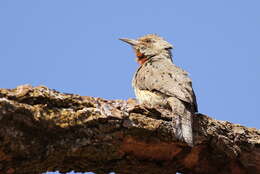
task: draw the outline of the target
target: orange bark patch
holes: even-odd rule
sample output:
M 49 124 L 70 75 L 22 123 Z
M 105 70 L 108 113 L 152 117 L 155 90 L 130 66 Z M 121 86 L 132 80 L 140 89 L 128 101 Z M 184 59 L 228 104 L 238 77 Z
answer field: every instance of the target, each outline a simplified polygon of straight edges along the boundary
M 184 162 L 185 166 L 188 168 L 193 168 L 199 161 L 199 157 L 200 153 L 203 149 L 203 146 L 194 146 L 196 147 L 192 148 L 191 152 L 185 157 Z
M 10 161 L 11 159 L 12 158 L 8 155 L 7 155 L 2 151 L 0 151 L 0 161 Z
M 170 160 L 180 152 L 181 152 L 182 149 L 175 144 L 174 143 L 156 142 L 149 143 L 134 139 L 133 137 L 126 137 L 123 141 L 120 151 L 124 153 L 131 153 L 135 156 L 139 157 L 140 158 L 147 159 L 166 160 Z

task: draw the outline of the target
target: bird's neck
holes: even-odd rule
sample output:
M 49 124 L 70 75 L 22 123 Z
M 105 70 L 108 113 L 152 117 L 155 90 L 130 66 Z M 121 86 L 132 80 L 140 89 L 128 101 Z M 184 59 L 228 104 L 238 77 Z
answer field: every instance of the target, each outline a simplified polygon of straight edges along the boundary
M 143 54 L 137 51 L 136 53 L 137 57 L 137 59 L 136 59 L 139 64 L 142 65 L 149 60 L 154 59 L 152 60 L 157 59 L 167 59 L 171 61 L 172 62 L 173 62 L 172 59 L 172 55 L 170 50 L 162 50 L 161 52 L 156 55 L 152 57 L 147 57 Z
M 158 59 L 164 58 L 169 60 L 173 63 L 171 51 L 169 50 L 164 50 L 162 51 L 157 55 L 153 57 L 153 59 L 157 59 L 160 58 Z

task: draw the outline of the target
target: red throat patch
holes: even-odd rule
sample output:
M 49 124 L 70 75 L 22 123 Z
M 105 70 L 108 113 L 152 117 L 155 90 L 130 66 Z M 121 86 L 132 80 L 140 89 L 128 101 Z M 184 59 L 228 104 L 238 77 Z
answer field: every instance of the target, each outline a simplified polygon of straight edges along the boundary
M 140 52 L 141 51 L 136 50 L 136 54 L 137 58 L 136 61 L 141 65 L 145 63 L 148 59 L 149 58 L 145 57 L 145 55 Z
M 137 58 L 137 62 L 141 65 L 145 63 L 148 59 L 149 58 Z

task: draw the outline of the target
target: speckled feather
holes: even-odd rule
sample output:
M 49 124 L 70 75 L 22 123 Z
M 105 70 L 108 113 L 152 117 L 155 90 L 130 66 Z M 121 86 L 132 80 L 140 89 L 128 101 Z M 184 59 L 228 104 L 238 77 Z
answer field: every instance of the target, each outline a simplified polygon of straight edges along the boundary
M 175 135 L 179 140 L 184 141 L 191 146 L 193 146 L 193 133 L 192 129 L 193 125 L 193 116 L 196 111 L 197 113 L 197 104 L 195 95 L 192 87 L 192 83 L 187 72 L 173 64 L 172 54 L 170 50 L 174 47 L 162 38 L 153 34 L 148 34 L 136 40 L 130 39 L 120 39 L 123 41 L 133 46 L 137 57 L 137 61 L 140 65 L 133 78 L 132 85 L 139 103 L 147 104 L 154 107 L 157 106 L 161 106 L 171 108 L 173 116 L 174 114 L 172 125 Z
M 192 88 L 192 80 L 188 77 L 188 73 L 175 65 L 167 59 L 156 56 L 152 58 L 139 67 L 133 79 L 133 87 L 142 90 L 147 90 L 156 92 L 169 97 L 175 97 L 182 101 L 187 103 L 193 106 L 195 112 L 197 112 L 197 107 L 196 98 L 194 92 Z

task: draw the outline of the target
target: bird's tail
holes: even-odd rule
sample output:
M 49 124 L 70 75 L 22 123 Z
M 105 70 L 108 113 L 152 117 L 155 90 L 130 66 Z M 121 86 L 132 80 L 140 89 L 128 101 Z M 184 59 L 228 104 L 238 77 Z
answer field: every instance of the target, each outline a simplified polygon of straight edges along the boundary
M 171 98 L 168 99 L 168 101 L 172 109 L 173 117 L 172 116 L 173 131 L 175 135 L 175 136 L 178 140 L 186 142 L 188 145 L 192 147 L 194 145 L 193 134 L 193 113 L 186 108 L 184 103 L 183 102 L 176 98 L 171 97 Z

